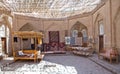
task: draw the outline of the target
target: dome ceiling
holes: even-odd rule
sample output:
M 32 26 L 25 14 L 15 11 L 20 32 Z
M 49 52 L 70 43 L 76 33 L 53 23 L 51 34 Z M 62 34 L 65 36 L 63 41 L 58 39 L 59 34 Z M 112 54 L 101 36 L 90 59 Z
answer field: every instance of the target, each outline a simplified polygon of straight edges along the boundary
M 100 5 L 101 1 L 102 0 L 0 0 L 0 7 L 2 6 L 11 11 L 15 14 L 19 14 L 23 15 L 32 16 L 40 18 L 65 18 L 71 16 L 78 15 L 76 14 L 81 14 L 85 13 L 90 12 L 96 8 L 99 3 Z

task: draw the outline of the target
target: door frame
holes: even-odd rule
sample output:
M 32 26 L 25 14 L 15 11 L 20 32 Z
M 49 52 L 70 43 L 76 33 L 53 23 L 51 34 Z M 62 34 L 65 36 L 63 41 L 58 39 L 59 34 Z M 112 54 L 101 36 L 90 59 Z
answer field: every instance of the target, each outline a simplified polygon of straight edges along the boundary
M 99 52 L 101 52 L 103 50 L 104 46 L 104 35 L 99 35 Z
M 6 43 L 8 43 L 6 41 L 8 41 L 6 40 L 6 37 L 1 37 L 1 41 L 2 41 L 2 53 L 7 54 L 7 44 Z M 4 41 L 4 44 L 3 44 L 3 41 Z M 4 46 L 3 46 L 4 45 Z M 3 48 L 4 47 L 4 48 Z
M 55 46 L 57 46 L 57 50 L 56 48 L 57 52 L 59 49 L 60 37 L 59 38 L 60 34 L 59 36 L 60 32 L 59 31 L 49 31 L 49 38 L 50 49 L 50 51 L 52 46 L 51 45 L 55 43 Z M 53 32 L 55 32 L 53 33 L 57 35 L 57 40 L 53 40 L 52 42 L 51 38 L 52 36 L 50 34 Z
M 104 24 L 103 19 L 102 19 L 98 21 L 98 31 L 99 37 L 98 35 L 99 41 L 99 42 L 98 45 L 99 43 L 98 49 L 99 47 L 99 52 L 101 52 L 103 50 L 104 46 Z

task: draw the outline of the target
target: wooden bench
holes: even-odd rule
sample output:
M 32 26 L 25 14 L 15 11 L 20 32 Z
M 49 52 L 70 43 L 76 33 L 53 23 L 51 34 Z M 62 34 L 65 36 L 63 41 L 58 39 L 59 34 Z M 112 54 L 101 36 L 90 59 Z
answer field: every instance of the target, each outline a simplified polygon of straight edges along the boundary
M 110 60 L 110 63 L 112 63 L 112 60 L 115 59 L 118 64 L 118 57 L 119 55 L 117 49 L 113 48 L 106 48 L 101 52 L 99 54 L 99 59 L 101 57 L 106 58 Z
M 13 52 L 14 57 L 14 61 L 19 60 L 17 59 L 24 60 L 34 60 L 35 63 L 37 60 L 37 50 L 20 50 L 26 55 L 19 55 L 19 52 L 18 54 L 19 51 L 17 51 Z

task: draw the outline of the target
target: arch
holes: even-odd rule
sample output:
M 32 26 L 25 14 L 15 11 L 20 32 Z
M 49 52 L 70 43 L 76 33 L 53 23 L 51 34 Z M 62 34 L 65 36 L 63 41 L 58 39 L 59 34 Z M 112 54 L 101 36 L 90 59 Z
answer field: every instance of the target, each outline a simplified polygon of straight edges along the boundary
M 36 31 L 36 29 L 31 23 L 27 23 L 23 25 L 19 30 L 20 31 Z
M 95 19 L 94 24 L 99 20 L 105 19 L 104 18 L 103 14 L 99 13 L 98 13 Z
M 77 21 L 72 27 L 71 30 L 77 30 L 81 31 L 83 29 L 87 29 L 87 27 L 83 24 L 81 22 Z
M 118 48 L 120 48 L 119 43 L 120 38 L 118 37 L 119 33 L 118 35 L 119 31 L 118 33 L 120 26 L 119 27 L 120 14 L 120 8 L 119 6 L 117 13 L 115 15 L 115 19 L 114 17 L 113 23 L 114 27 L 113 25 L 114 29 L 114 41 L 115 45 L 114 46 Z
M 12 20 L 12 17 L 8 15 L 4 14 L 3 13 L 0 17 L 0 26 L 3 25 L 7 28 L 5 30 L 5 34 L 8 34 L 6 35 L 4 35 L 4 36 L 6 40 L 5 43 L 6 41 L 5 45 L 6 43 L 6 50 L 9 56 L 10 53 L 8 53 L 12 51 L 10 51 L 11 49 L 11 41 L 10 37 L 11 39 L 12 29 L 12 21 L 13 20 L 9 21 L 9 16 Z M 9 50 L 8 51 L 8 49 L 9 49 Z M 5 54 L 6 54 L 6 53 L 5 52 Z
M 104 21 L 105 23 L 104 19 L 105 20 L 103 15 L 100 13 L 98 13 L 94 22 L 94 30 L 93 28 L 94 32 L 94 37 L 93 35 L 94 39 L 95 43 L 96 43 L 95 47 L 97 50 L 97 52 L 102 51 L 100 49 L 104 47 L 104 35 L 103 36 L 104 32 L 104 23 L 105 25 Z M 103 43 L 98 43 L 102 41 Z M 101 34 L 101 32 L 102 32 L 102 33 Z
M 4 25 L 8 26 L 8 27 L 11 33 L 12 28 L 12 25 L 8 19 L 10 16 L 3 14 L 2 14 L 0 18 L 0 24 L 4 24 Z M 12 18 L 12 17 L 11 16 L 11 18 Z
M 75 44 L 79 44 L 86 47 L 88 45 L 88 32 L 87 31 L 88 31 L 87 27 L 83 24 L 81 22 L 78 21 L 71 27 L 71 29 L 70 29 L 71 32 L 70 34 L 71 34 L 71 37 L 74 39 L 75 38 Z M 72 41 L 74 45 L 74 42 Z M 77 40 L 79 40 L 77 41 Z M 79 42 L 78 42 L 79 41 Z
M 86 34 L 87 32 L 87 27 L 83 24 L 81 22 L 77 21 L 71 28 L 71 37 L 74 30 L 76 34 L 76 31 L 78 36 L 84 35 L 84 33 L 82 31 L 83 29 L 86 30 Z
M 103 24 L 104 22 L 104 18 L 102 14 L 100 13 L 98 13 L 94 22 L 94 38 L 100 34 L 98 34 L 99 32 L 99 26 L 101 26 L 97 23 L 102 20 L 103 20 Z

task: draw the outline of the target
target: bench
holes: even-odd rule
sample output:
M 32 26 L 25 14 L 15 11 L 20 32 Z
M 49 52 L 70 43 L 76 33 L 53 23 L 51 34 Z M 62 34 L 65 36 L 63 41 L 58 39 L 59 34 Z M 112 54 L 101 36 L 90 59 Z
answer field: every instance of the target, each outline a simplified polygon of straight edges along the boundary
M 119 55 L 117 49 L 113 48 L 106 48 L 102 50 L 103 51 L 99 53 L 99 59 L 101 57 L 106 58 L 110 60 L 110 63 L 112 63 L 112 60 L 115 59 L 118 64 L 118 57 Z
M 91 56 L 94 50 L 93 48 L 89 47 L 72 47 L 73 50 L 74 48 L 73 53 L 73 54 L 85 56 Z
M 21 51 L 25 54 L 24 55 L 20 55 L 19 52 L 20 51 L 15 51 L 13 52 L 14 60 L 15 61 L 19 59 L 22 60 L 34 60 L 35 63 L 37 60 L 37 50 L 19 50 Z

